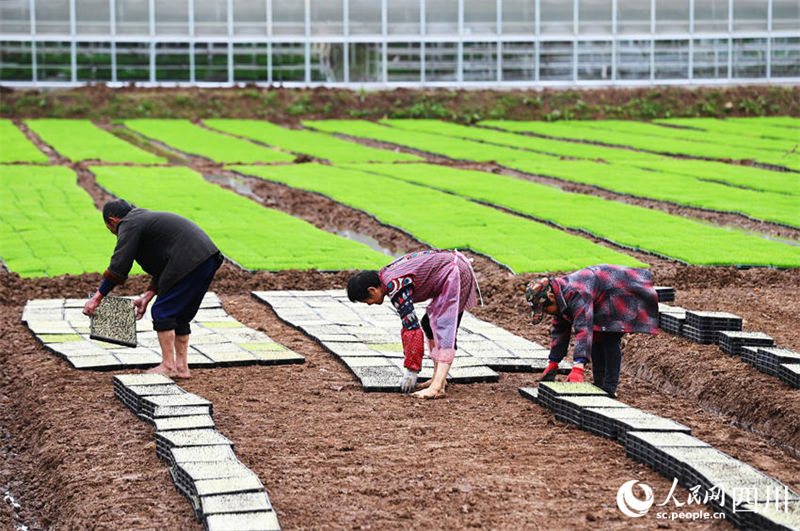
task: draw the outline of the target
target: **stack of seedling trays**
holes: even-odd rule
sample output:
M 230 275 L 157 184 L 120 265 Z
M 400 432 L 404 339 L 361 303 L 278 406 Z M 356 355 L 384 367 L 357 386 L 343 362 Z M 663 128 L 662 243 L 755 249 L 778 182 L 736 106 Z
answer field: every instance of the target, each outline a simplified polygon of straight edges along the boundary
M 541 382 L 538 387 L 538 391 L 537 400 L 539 404 L 552 410 L 558 397 L 577 396 L 599 396 L 608 397 L 607 393 L 601 389 L 589 383 L 555 382 Z
M 793 387 L 800 388 L 800 364 L 781 364 L 778 369 L 778 373 L 777 375 L 779 378 Z
M 726 312 L 694 311 L 686 311 L 686 319 L 682 329 L 682 335 L 691 340 L 703 344 L 715 344 L 718 340 L 718 332 L 723 330 L 736 331 L 741 331 L 742 327 L 742 320 L 739 316 Z
M 780 376 L 779 372 L 781 364 L 800 364 L 800 353 L 788 349 L 768 347 L 757 347 L 757 358 L 756 367 L 763 372 L 775 376 Z
M 747 346 L 743 346 L 741 349 L 741 359 L 745 362 L 752 365 L 763 372 L 765 372 L 759 366 L 759 349 L 756 347 Z
M 629 431 L 626 435 L 625 443 L 626 453 L 631 458 L 649 465 L 656 471 L 669 478 L 677 478 L 683 485 L 687 474 L 687 467 L 691 466 L 691 462 L 706 461 L 717 461 L 721 459 L 723 454 L 705 442 L 683 432 L 663 432 Z
M 632 409 L 628 405 L 607 396 L 595 395 L 569 396 L 559 395 L 552 400 L 550 409 L 554 412 L 555 418 L 560 421 L 574 424 L 582 429 L 586 429 L 586 419 L 585 419 L 587 408 L 621 408 Z
M 675 291 L 673 287 L 661 286 L 655 286 L 654 288 L 656 292 L 658 297 L 658 301 L 661 303 L 667 302 L 671 302 L 675 300 Z
M 698 494 L 704 497 L 708 495 L 708 502 L 714 509 L 725 513 L 728 520 L 738 527 L 745 529 L 786 529 L 772 522 L 766 522 L 769 518 L 762 514 L 746 512 L 745 504 L 760 506 L 766 504 L 797 502 L 800 496 L 782 483 L 764 474 L 752 467 L 725 454 L 721 454 L 725 457 L 721 461 L 695 462 L 688 467 L 684 485 L 687 489 L 699 487 Z M 763 525 L 755 525 L 759 521 Z
M 587 408 L 584 413 L 585 429 L 597 435 L 612 439 L 617 439 L 624 445 L 628 431 L 676 432 L 691 433 L 690 428 L 674 421 L 636 408 Z
M 151 374 L 119 375 L 114 377 L 114 391 L 116 396 L 139 417 L 155 425 L 156 455 L 167 462 L 176 488 L 190 500 L 196 517 L 209 531 L 227 529 L 251 529 L 280 530 L 279 523 L 263 485 L 255 474 L 237 459 L 233 451 L 233 443 L 214 429 L 211 403 L 203 398 L 186 392 L 165 375 Z
M 741 511 L 735 516 L 740 523 L 740 527 L 744 529 L 774 530 L 795 530 L 800 529 L 800 500 L 782 500 L 757 503 L 745 503 L 741 505 Z
M 686 311 L 683 307 L 671 306 L 665 304 L 659 303 L 659 327 L 665 331 L 674 335 L 681 335 L 686 317 Z
M 731 355 L 742 356 L 742 347 L 746 346 L 755 347 L 770 347 L 774 345 L 773 338 L 761 332 L 752 332 L 738 331 L 722 330 L 718 332 L 718 342 L 722 351 Z

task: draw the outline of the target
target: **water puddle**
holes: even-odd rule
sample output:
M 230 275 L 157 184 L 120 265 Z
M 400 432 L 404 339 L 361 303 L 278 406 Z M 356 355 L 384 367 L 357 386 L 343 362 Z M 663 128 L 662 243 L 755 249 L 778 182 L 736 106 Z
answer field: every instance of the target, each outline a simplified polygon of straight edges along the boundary
M 370 236 L 348 229 L 341 229 L 334 227 L 326 227 L 325 230 L 351 240 L 365 245 L 374 250 L 391 257 L 396 258 L 404 254 L 401 252 L 394 252 L 380 245 L 378 241 Z
M 238 193 L 245 196 L 258 200 L 260 199 L 255 193 L 254 195 L 252 188 L 243 178 L 222 176 L 213 174 L 203 174 L 204 179 L 209 182 L 216 184 L 228 186 Z

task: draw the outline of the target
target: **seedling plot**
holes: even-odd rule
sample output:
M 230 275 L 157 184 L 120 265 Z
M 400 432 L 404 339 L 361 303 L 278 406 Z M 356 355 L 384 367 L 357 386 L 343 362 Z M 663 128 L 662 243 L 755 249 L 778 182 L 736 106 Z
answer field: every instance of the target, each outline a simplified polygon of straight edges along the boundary
M 742 347 L 745 346 L 760 346 L 769 347 L 774 345 L 773 338 L 761 332 L 731 331 L 723 330 L 718 332 L 718 340 L 721 350 L 728 354 L 740 356 Z
M 90 333 L 90 339 L 94 339 L 131 347 L 136 347 L 136 336 L 135 312 L 131 298 L 109 296 L 103 298 L 95 313 L 91 318 Z
M 774 376 L 778 376 L 778 372 L 781 364 L 800 364 L 800 353 L 788 349 L 767 347 L 753 347 L 757 349 L 756 366 L 761 371 Z
M 400 326 L 399 319 L 390 304 L 375 306 L 350 303 L 343 289 L 323 291 L 266 291 L 252 292 L 253 297 L 269 305 L 282 320 L 311 336 L 341 360 L 361 382 L 365 391 L 398 391 L 403 364 L 403 353 L 398 331 Z M 456 383 L 495 381 L 499 378 L 495 370 L 511 370 L 540 371 L 546 366 L 548 351 L 543 347 L 465 313 L 458 334 L 458 349 L 448 377 L 449 381 Z M 426 379 L 432 377 L 432 362 L 425 358 L 419 378 Z M 425 304 L 418 304 L 415 309 L 420 317 L 424 312 Z
M 26 304 L 22 319 L 45 347 L 78 369 L 111 370 L 154 367 L 161 362 L 162 356 L 149 311 L 138 322 L 133 319 L 132 298 L 105 297 L 92 321 L 81 313 L 85 300 L 67 299 L 32 300 Z M 203 368 L 258 364 L 267 365 L 303 363 L 304 357 L 277 343 L 264 333 L 247 327 L 230 317 L 222 308 L 221 300 L 213 293 L 207 293 L 195 318 L 191 323 L 192 331 L 188 359 L 190 368 Z M 120 308 L 125 312 L 128 336 L 124 339 L 119 333 L 120 328 L 103 315 L 118 317 Z M 119 342 L 136 348 L 119 349 Z
M 653 286 L 656 292 L 658 297 L 658 301 L 661 303 L 671 302 L 675 300 L 675 291 L 673 287 L 659 286 Z
M 144 208 L 169 211 L 187 217 L 202 227 L 217 244 L 225 256 L 243 268 L 257 270 L 311 269 L 338 270 L 345 268 L 375 269 L 385 264 L 387 256 L 363 244 L 324 231 L 307 222 L 275 209 L 267 208 L 255 201 L 205 181 L 200 173 L 181 167 L 146 167 L 94 166 L 90 168 L 97 178 L 98 184 L 115 195 L 125 198 Z M 264 245 L 265 235 L 269 235 L 269 245 Z
M 4 146 L 0 153 L 0 163 L 21 162 L 39 162 L 44 163 L 48 162 L 48 157 L 41 152 L 9 119 L 2 119 L 0 122 L 0 146 Z
M 279 528 L 273 509 L 263 485 L 257 476 L 237 459 L 233 451 L 233 443 L 216 431 L 212 417 L 212 404 L 204 398 L 186 392 L 165 375 L 151 374 L 114 376 L 114 395 L 136 414 L 155 425 L 156 454 L 168 463 L 170 474 L 177 489 L 188 498 L 199 522 L 212 513 L 224 517 L 219 526 L 227 522 L 224 518 L 236 518 L 240 512 L 259 512 L 258 522 L 264 522 L 269 530 Z M 212 296 L 202 303 L 205 309 L 214 304 L 216 297 Z

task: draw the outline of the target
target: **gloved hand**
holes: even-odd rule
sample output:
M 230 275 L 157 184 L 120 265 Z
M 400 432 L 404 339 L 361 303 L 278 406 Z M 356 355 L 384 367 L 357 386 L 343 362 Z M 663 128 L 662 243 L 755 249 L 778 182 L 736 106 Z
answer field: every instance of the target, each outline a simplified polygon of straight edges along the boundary
M 564 382 L 569 382 L 580 383 L 584 382 L 584 369 L 580 367 L 573 367 L 567 378 Z
M 555 381 L 555 377 L 557 373 L 558 366 L 559 365 L 551 360 L 540 378 L 540 381 Z
M 405 368 L 401 381 L 400 385 L 402 393 L 412 393 L 415 389 L 419 371 L 413 371 Z

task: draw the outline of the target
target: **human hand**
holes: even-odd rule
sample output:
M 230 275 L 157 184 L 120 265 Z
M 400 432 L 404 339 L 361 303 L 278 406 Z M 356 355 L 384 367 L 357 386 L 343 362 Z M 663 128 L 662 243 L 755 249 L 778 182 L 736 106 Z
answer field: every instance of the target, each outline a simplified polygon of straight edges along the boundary
M 401 381 L 400 386 L 402 393 L 411 393 L 415 388 L 418 377 L 419 371 L 413 371 L 405 368 Z
M 133 305 L 136 310 L 136 320 L 140 320 L 145 313 L 150 300 L 154 297 L 154 292 L 148 291 L 141 297 L 133 301 Z
M 555 377 L 558 371 L 558 363 L 552 362 L 554 361 L 549 361 L 548 365 L 540 377 L 540 381 L 551 382 L 555 381 Z
M 93 315 L 100 304 L 103 296 L 98 292 L 86 302 L 82 312 L 84 315 L 91 316 Z

